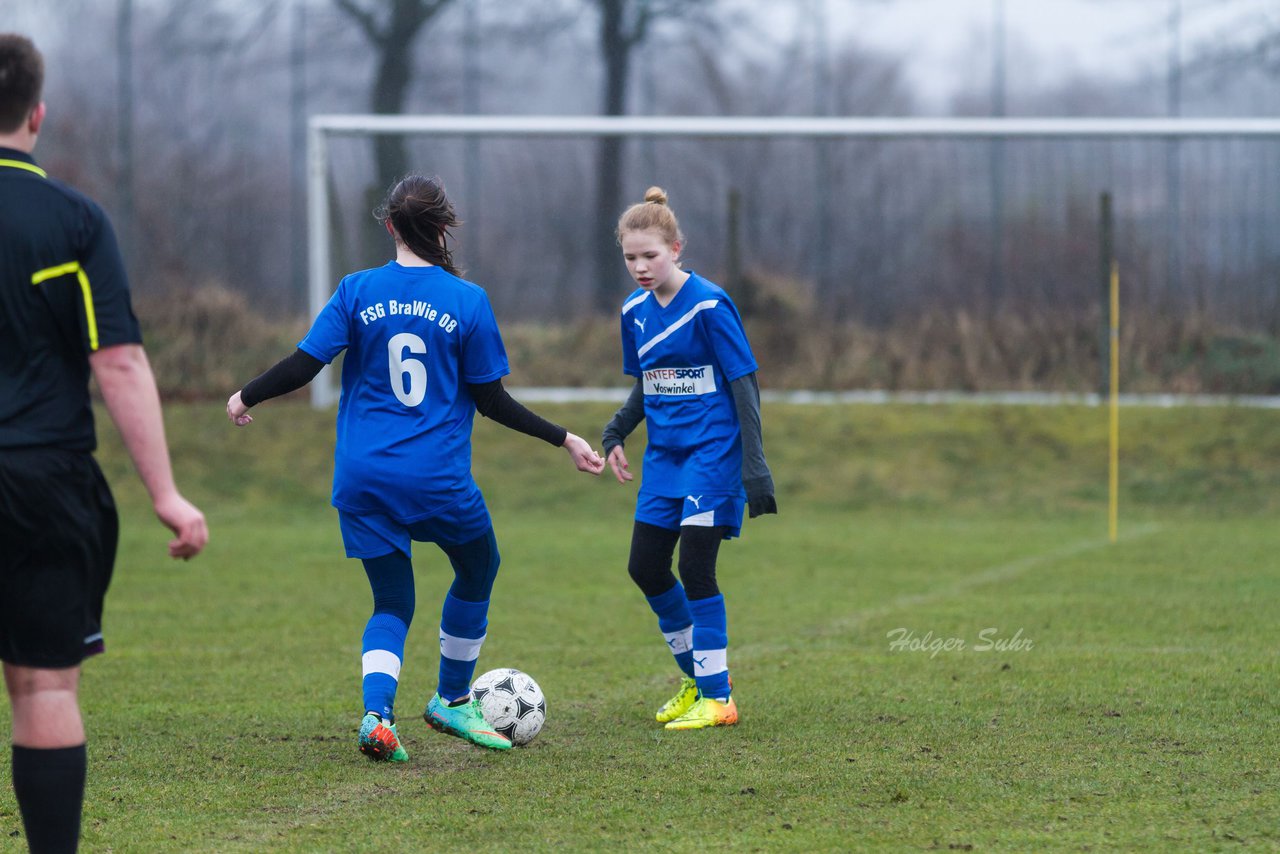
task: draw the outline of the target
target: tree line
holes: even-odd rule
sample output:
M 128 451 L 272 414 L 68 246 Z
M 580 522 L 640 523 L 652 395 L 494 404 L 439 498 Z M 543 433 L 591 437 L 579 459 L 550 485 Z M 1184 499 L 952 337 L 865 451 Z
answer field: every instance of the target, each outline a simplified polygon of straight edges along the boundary
M 609 311 L 628 286 L 611 235 L 616 216 L 651 183 L 666 185 L 690 237 L 689 263 L 765 304 L 782 296 L 826 314 L 882 324 L 926 308 L 1089 310 L 1097 299 L 1097 197 L 1113 194 L 1127 280 L 1152 312 L 1209 311 L 1228 324 L 1274 332 L 1280 327 L 1280 163 L 1273 144 L 1169 147 L 1131 142 L 1002 145 L 955 141 L 470 140 L 376 137 L 336 145 L 332 176 L 339 263 L 351 268 L 381 262 L 387 253 L 368 211 L 391 180 L 412 169 L 444 174 L 465 219 L 460 256 L 469 273 L 493 293 L 500 313 L 546 319 Z M 730 115 L 912 115 L 923 109 L 899 58 L 852 39 L 837 42 L 815 30 L 822 0 L 774 4 L 770 14 L 746 0 L 556 0 L 535 4 L 477 0 L 298 0 L 177 2 L 49 0 L 47 7 L 75 18 L 80 32 L 116 33 L 115 40 L 49 39 L 51 118 L 39 154 L 55 171 L 128 215 L 122 221 L 132 275 L 143 292 L 215 285 L 246 293 L 262 313 L 305 313 L 301 129 L 308 114 L 325 112 Z M 1165 109 L 1157 86 L 1076 79 L 1045 89 L 1013 90 L 1003 108 L 1011 114 L 1051 102 L 1077 114 L 1158 115 Z M 1189 53 L 1188 69 L 1205 68 L 1199 90 L 1184 82 L 1187 112 L 1274 89 L 1275 68 L 1210 45 Z M 976 81 L 949 105 L 955 114 L 984 114 L 992 108 L 984 83 Z

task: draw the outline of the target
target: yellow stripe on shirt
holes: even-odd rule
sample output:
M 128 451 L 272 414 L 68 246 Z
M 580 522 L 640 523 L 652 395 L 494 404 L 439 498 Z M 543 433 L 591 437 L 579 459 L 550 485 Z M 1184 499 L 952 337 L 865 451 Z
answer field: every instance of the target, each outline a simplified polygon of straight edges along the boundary
M 9 159 L 0 159 L 0 166 L 4 166 L 22 169 L 32 172 L 42 177 L 47 177 L 47 173 L 40 168 L 28 162 Z
M 74 261 L 36 272 L 32 276 L 32 285 L 38 285 L 48 280 L 66 275 L 75 274 L 79 283 L 84 299 L 90 350 L 95 352 L 98 348 L 98 333 L 90 283 L 87 275 L 79 263 Z

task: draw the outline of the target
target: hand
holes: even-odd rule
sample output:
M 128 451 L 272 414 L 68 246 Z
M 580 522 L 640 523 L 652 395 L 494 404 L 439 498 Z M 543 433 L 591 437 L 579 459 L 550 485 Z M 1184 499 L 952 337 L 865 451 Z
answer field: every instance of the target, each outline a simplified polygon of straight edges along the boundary
M 154 508 L 158 518 L 177 536 L 168 543 L 169 555 L 174 558 L 188 559 L 199 553 L 207 543 L 209 537 L 205 518 L 202 512 L 179 494 L 175 492 L 156 501 Z
M 766 514 L 777 514 L 778 511 L 774 493 L 774 486 L 770 475 L 745 481 L 744 486 L 747 494 L 749 513 L 749 519 Z
M 762 496 L 749 497 L 748 501 L 749 507 L 749 518 L 753 518 L 765 514 L 777 514 L 778 511 L 774 495 L 770 494 Z
M 621 445 L 617 445 L 608 453 L 608 462 L 614 473 L 619 483 L 625 484 L 633 479 L 633 475 L 629 470 L 629 463 Z
M 604 468 L 604 459 L 583 439 L 569 432 L 566 437 L 563 446 L 569 453 L 579 471 L 585 472 L 598 476 Z
M 230 397 L 227 403 L 227 414 L 232 423 L 237 426 L 245 426 L 253 421 L 252 416 L 248 415 L 248 407 L 244 405 L 241 399 L 241 392 L 238 391 Z

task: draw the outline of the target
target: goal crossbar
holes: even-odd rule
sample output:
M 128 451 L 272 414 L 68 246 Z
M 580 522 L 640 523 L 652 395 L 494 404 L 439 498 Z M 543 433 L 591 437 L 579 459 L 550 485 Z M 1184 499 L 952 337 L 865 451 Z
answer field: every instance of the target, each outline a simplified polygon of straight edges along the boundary
M 1074 138 L 1104 136 L 1110 137 L 1273 136 L 1280 134 L 1280 119 L 1254 118 L 1224 119 L 1087 118 L 760 117 L 440 115 L 317 115 L 310 119 L 311 128 L 322 133 L 371 135 L 410 134 L 509 136 L 633 136 L 766 137 L 1041 137 Z

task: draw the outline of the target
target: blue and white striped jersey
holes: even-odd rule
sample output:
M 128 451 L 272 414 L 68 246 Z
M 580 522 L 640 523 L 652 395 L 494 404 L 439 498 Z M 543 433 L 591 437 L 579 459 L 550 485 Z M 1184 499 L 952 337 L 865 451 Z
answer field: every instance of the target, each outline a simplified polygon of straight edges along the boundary
M 465 385 L 488 383 L 510 373 L 496 318 L 484 290 L 437 267 L 404 267 L 393 261 L 384 266 L 347 275 L 298 347 L 326 364 L 346 349 L 342 370 L 342 391 L 337 418 L 333 505 L 351 513 L 387 515 L 404 523 L 436 515 L 475 487 L 471 472 L 471 437 L 475 405 Z
M 662 307 L 650 293 L 638 288 L 627 299 L 620 314 L 624 372 L 642 381 L 649 443 L 644 458 L 641 491 L 658 496 L 682 498 L 688 495 L 743 495 L 741 434 L 729 382 L 758 370 L 738 312 L 725 290 L 689 270 L 689 277 L 669 305 Z

